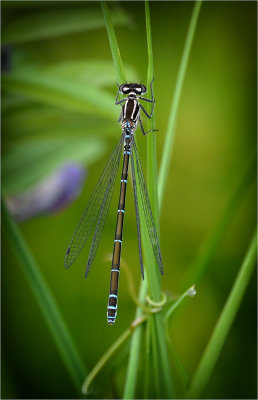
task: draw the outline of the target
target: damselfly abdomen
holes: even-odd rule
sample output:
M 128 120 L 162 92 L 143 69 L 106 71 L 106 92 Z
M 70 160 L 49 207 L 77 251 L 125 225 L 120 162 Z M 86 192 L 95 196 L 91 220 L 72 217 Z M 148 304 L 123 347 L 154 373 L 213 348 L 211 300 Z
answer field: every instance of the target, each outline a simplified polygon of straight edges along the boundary
M 109 299 L 107 309 L 107 319 L 109 324 L 114 324 L 116 319 L 117 311 L 118 286 L 119 280 L 121 251 L 122 243 L 126 193 L 129 163 L 131 159 L 131 165 L 136 216 L 139 253 L 142 277 L 144 278 L 140 230 L 139 207 L 139 199 L 141 199 L 142 206 L 149 236 L 157 263 L 161 274 L 163 274 L 163 267 L 159 243 L 147 189 L 134 136 L 139 121 L 143 135 L 151 131 L 145 132 L 142 123 L 140 116 L 140 110 L 142 110 L 148 118 L 152 117 L 155 102 L 152 89 L 152 81 L 150 86 L 151 90 L 151 100 L 141 96 L 147 92 L 146 86 L 140 84 L 132 83 L 119 86 L 116 98 L 115 104 L 122 104 L 122 109 L 119 121 L 121 121 L 122 133 L 120 140 L 113 151 L 99 180 L 90 198 L 83 214 L 77 226 L 65 255 L 65 267 L 68 268 L 78 256 L 87 240 L 93 234 L 86 270 L 85 277 L 87 275 L 95 256 L 104 226 L 112 195 L 119 165 L 123 146 L 124 146 L 124 152 L 119 201 L 118 208 L 116 230 L 114 242 L 111 272 Z M 142 100 L 152 103 L 152 110 L 149 115 L 139 101 Z M 119 94 L 127 95 L 126 97 L 118 101 Z

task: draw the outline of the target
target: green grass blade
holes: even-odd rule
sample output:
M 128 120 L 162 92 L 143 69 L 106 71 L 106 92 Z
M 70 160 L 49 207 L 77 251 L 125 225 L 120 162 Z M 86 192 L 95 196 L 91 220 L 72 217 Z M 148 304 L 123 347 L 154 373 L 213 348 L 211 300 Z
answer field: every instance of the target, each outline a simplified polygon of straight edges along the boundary
M 163 391 L 163 397 L 173 398 L 171 383 L 171 379 L 170 368 L 166 346 L 164 321 L 160 314 L 150 316 L 152 326 L 156 333 L 151 335 L 151 343 L 152 349 L 157 349 L 155 354 L 159 353 L 159 357 L 154 357 L 153 361 L 155 365 L 153 367 L 154 371 L 161 370 L 160 376 L 163 378 L 162 384 L 157 376 L 158 381 L 155 387 L 162 387 Z M 142 241 L 145 259 L 146 274 L 151 298 L 155 301 L 159 301 L 161 297 L 160 279 L 149 238 L 145 223 L 141 223 L 142 237 Z M 148 173 L 148 188 L 150 200 L 152 205 L 152 209 L 157 228 L 159 227 L 158 220 L 157 182 L 156 140 L 154 131 L 148 137 L 148 144 L 147 149 L 148 163 L 147 167 Z M 146 23 L 148 58 L 148 88 L 153 76 L 153 58 L 151 36 L 151 28 L 149 6 L 149 2 L 145 2 Z M 141 221 L 144 221 L 144 218 L 141 201 L 139 201 L 139 208 Z M 147 127 L 148 130 L 154 128 L 155 121 L 153 116 Z M 131 386 L 132 389 L 130 393 L 132 399 L 135 391 L 135 387 Z M 138 366 L 130 364 L 130 368 L 136 370 Z M 134 353 L 133 341 L 129 352 Z M 150 350 L 145 353 L 150 354 Z M 132 360 L 136 361 L 137 357 Z M 133 383 L 136 384 L 136 379 Z M 128 396 L 128 391 L 125 395 Z
M 85 370 L 80 356 L 78 352 L 68 329 L 63 319 L 60 311 L 51 292 L 46 283 L 19 230 L 9 214 L 3 201 L 2 202 L 2 211 L 3 225 L 7 232 L 13 247 L 22 267 L 24 273 L 36 298 L 44 318 L 49 328 L 56 345 L 66 367 L 79 393 L 80 393 L 80 387 L 85 375 Z
M 151 337 L 150 324 L 148 320 L 147 321 L 145 333 L 145 352 L 144 359 L 145 357 L 144 377 L 144 383 L 143 398 L 148 400 L 151 396 L 150 395 L 150 389 L 151 375 L 151 364 L 149 361 L 151 356 L 150 352 L 151 344 Z
M 155 198 L 157 199 L 157 165 L 155 132 L 151 132 L 148 136 L 147 159 L 147 183 L 149 196 L 152 207 L 152 211 L 157 228 L 159 232 L 158 213 L 158 208 L 157 205 L 155 210 L 152 204 L 156 203 Z M 154 301 L 160 301 L 161 297 L 160 278 L 153 252 L 149 241 L 148 234 L 145 224 L 142 224 L 143 228 L 142 231 L 144 253 L 147 259 L 146 266 L 150 295 Z M 145 1 L 146 26 L 148 55 L 148 85 L 153 78 L 153 62 L 151 30 L 150 14 L 148 1 Z M 155 120 L 155 112 L 154 112 L 151 120 L 148 121 L 147 129 L 153 129 Z M 144 215 L 140 215 L 141 219 L 144 220 Z
M 195 32 L 202 1 L 198 0 L 195 3 L 189 27 L 182 57 L 177 78 L 174 96 L 173 98 L 166 135 L 164 146 L 164 149 L 161 161 L 159 176 L 158 187 L 158 194 L 159 204 L 160 208 L 163 199 L 165 188 L 168 177 L 170 162 L 172 157 L 175 134 L 176 122 L 177 118 L 180 99 L 186 71 L 190 53 Z
M 157 314 L 149 317 L 153 320 L 153 326 L 156 334 L 151 337 L 158 342 L 152 343 L 152 347 L 157 349 L 159 356 L 159 361 L 157 367 L 160 372 L 160 385 L 163 389 L 162 393 L 164 397 L 173 398 L 172 381 L 166 341 L 166 334 L 164 320 L 162 314 Z M 157 165 L 156 142 L 156 132 L 152 132 L 148 135 L 147 160 L 147 175 L 148 190 L 154 218 L 158 234 L 159 236 L 159 214 L 157 184 Z M 160 278 L 153 252 L 149 245 L 148 239 L 143 242 L 148 246 L 145 246 L 147 276 L 148 278 L 151 298 L 156 301 L 161 300 L 161 293 Z M 148 85 L 149 85 L 154 75 L 151 26 L 149 1 L 147 0 L 145 2 L 146 27 L 148 55 Z M 150 122 L 149 121 L 148 129 L 155 129 L 155 111 Z
M 107 4 L 105 1 L 101 1 L 101 4 L 104 16 L 107 31 L 111 50 L 114 64 L 117 82 L 120 84 L 126 81 L 125 76 L 124 70 L 120 53 L 114 29 L 109 11 Z
M 134 398 L 135 390 L 138 374 L 137 368 L 139 361 L 140 352 L 141 346 L 141 342 L 143 326 L 141 324 L 136 328 L 134 332 L 131 340 L 129 358 L 127 370 L 126 379 L 123 396 L 123 399 L 130 399 Z M 147 283 L 145 279 L 141 285 L 139 297 L 139 301 L 143 304 L 145 300 L 147 292 Z M 137 307 L 135 319 L 142 317 L 144 311 L 139 307 Z
M 150 346 L 151 344 L 151 351 L 153 358 L 153 363 L 152 367 L 153 371 L 153 376 L 155 391 L 155 398 L 159 399 L 164 397 L 162 396 L 161 395 L 161 382 L 160 375 L 163 373 L 160 369 L 159 358 L 158 341 L 156 336 L 157 334 L 155 327 L 155 323 L 154 319 L 152 315 L 151 316 L 150 314 L 148 324 L 149 322 L 150 327 L 151 341 Z M 146 361 L 150 364 L 150 359 Z
M 156 141 L 156 132 L 152 131 L 147 137 L 147 182 L 149 195 L 150 199 L 155 222 L 159 235 L 159 209 L 158 204 L 157 181 L 157 164 Z M 150 84 L 154 76 L 153 58 L 151 26 L 149 2 L 145 1 L 146 28 L 146 29 L 147 38 L 148 60 L 147 83 L 148 89 L 150 88 Z M 155 111 L 151 119 L 152 120 L 147 119 L 147 131 L 151 129 L 155 129 Z M 148 112 L 150 113 L 152 104 L 148 104 L 144 107 L 146 107 Z
M 200 249 L 200 250 L 192 264 L 189 268 L 189 272 L 182 286 L 183 288 L 194 282 L 196 286 L 199 282 L 210 264 L 210 262 L 222 239 L 225 233 L 243 198 L 246 194 L 251 185 L 255 182 L 256 174 L 256 150 L 240 182 L 236 188 L 218 223 L 211 233 L 204 242 Z
M 228 334 L 238 310 L 246 290 L 256 264 L 255 262 L 257 254 L 257 228 L 251 241 L 246 255 L 231 291 L 217 323 L 207 346 L 195 372 L 189 391 L 187 394 L 187 398 L 200 398 L 201 395 L 207 384 L 218 359 Z
M 155 326 L 158 344 L 159 355 L 160 357 L 161 375 L 162 381 L 161 381 L 163 392 L 162 398 L 174 399 L 173 387 L 172 376 L 170 369 L 169 354 L 166 342 L 166 335 L 165 328 L 164 317 L 161 312 L 154 315 Z

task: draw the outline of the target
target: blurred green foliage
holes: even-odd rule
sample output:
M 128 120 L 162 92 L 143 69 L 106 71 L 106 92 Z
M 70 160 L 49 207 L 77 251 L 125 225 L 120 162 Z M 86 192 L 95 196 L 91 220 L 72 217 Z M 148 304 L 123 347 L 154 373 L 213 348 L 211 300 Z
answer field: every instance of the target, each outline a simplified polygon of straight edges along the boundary
M 91 369 L 102 354 L 125 329 L 134 316 L 134 305 L 128 293 L 125 275 L 121 274 L 118 321 L 113 328 L 106 325 L 106 308 L 110 271 L 110 265 L 103 262 L 103 255 L 112 251 L 117 195 L 113 200 L 101 244 L 89 277 L 84 279 L 87 256 L 87 248 L 69 272 L 63 268 L 64 253 L 79 217 L 112 149 L 119 138 L 120 128 L 117 122 L 119 110 L 114 104 L 116 88 L 110 50 L 100 4 L 93 2 L 3 2 L 2 7 L 2 45 L 7 59 L 2 74 L 2 194 L 11 195 L 29 187 L 66 160 L 82 162 L 90 171 L 81 197 L 63 213 L 33 219 L 19 226 L 62 312 L 87 369 Z M 201 11 L 180 104 L 174 153 L 161 214 L 161 244 L 165 269 L 162 285 L 164 290 L 178 294 L 202 245 L 214 230 L 252 161 L 256 147 L 256 2 L 205 2 Z M 65 368 L 4 231 L 2 237 L 2 398 L 75 398 L 77 393 Z M 171 320 L 170 331 L 173 345 L 188 374 L 192 376 L 239 270 L 256 223 L 256 196 L 255 178 L 250 180 L 220 243 L 204 275 L 198 284 L 196 297 L 181 306 Z M 176 77 L 193 6 L 192 2 L 154 2 L 150 3 L 153 44 L 158 152 L 160 159 Z M 256 280 L 253 278 L 203 398 L 256 398 Z M 121 53 L 126 69 L 127 81 L 143 81 L 146 76 L 147 60 L 144 2 L 109 3 Z M 96 378 L 94 389 L 96 397 L 119 398 L 122 394 L 127 362 L 126 346 Z M 123 254 L 135 277 L 136 286 L 140 281 L 133 197 L 129 190 L 127 204 Z M 146 140 L 138 134 L 139 149 L 144 166 Z M 174 382 L 179 395 L 181 389 L 177 372 L 174 367 Z M 255 176 L 255 164 L 251 173 Z

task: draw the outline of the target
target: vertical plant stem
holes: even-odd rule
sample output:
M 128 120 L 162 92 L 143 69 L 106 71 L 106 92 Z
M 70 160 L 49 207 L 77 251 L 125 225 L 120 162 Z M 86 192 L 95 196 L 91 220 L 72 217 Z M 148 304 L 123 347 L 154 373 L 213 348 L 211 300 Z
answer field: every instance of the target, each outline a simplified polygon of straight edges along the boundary
M 115 33 L 110 14 L 108 8 L 107 4 L 105 1 L 101 1 L 102 10 L 103 12 L 106 25 L 111 51 L 116 75 L 117 82 L 121 84 L 121 83 L 126 81 L 125 76 L 123 65 Z
M 138 370 L 137 370 L 139 359 L 141 344 L 143 326 L 139 325 L 135 330 L 132 337 L 130 347 L 129 359 L 128 363 L 126 379 L 123 396 L 123 399 L 130 399 L 134 398 L 135 390 L 137 382 Z M 147 292 L 147 284 L 146 280 L 142 282 L 140 290 L 139 298 L 139 302 L 144 303 Z M 139 318 L 144 314 L 141 308 L 137 306 L 135 319 Z
M 148 399 L 150 397 L 149 392 L 150 394 L 149 388 L 151 380 L 151 354 L 150 347 L 151 349 L 151 336 L 150 325 L 148 322 L 146 325 L 145 345 L 145 359 L 144 378 L 144 399 Z
M 197 368 L 192 381 L 189 392 L 187 394 L 187 398 L 199 398 L 208 382 L 214 368 L 233 322 L 238 310 L 251 277 L 251 275 L 256 264 L 255 262 L 257 255 L 257 228 L 250 243 L 250 244 L 245 258 L 239 272 L 226 303 L 223 309 L 207 346 Z
M 189 27 L 182 57 L 177 78 L 174 96 L 172 101 L 170 115 L 165 139 L 163 155 L 162 156 L 159 175 L 158 187 L 158 191 L 159 207 L 161 207 L 162 200 L 163 200 L 166 183 L 168 178 L 169 168 L 172 156 L 175 134 L 176 122 L 177 118 L 180 99 L 186 71 L 190 53 L 195 32 L 202 1 L 198 0 L 195 3 Z
M 159 358 L 156 333 L 154 317 L 151 314 L 149 317 L 149 321 L 151 337 L 151 345 L 153 357 L 153 365 L 155 392 L 155 398 L 159 399 L 162 398 L 161 395 L 161 385 L 160 374 L 161 372 L 159 366 Z
M 148 190 L 155 222 L 158 234 L 159 236 L 159 209 L 158 204 L 157 181 L 157 163 L 156 140 L 156 132 L 152 131 L 147 136 L 147 180 Z M 148 89 L 150 88 L 150 84 L 154 76 L 152 42 L 151 25 L 149 3 L 147 0 L 145 2 L 146 28 L 147 39 L 148 59 L 147 84 Z M 155 129 L 155 113 L 154 111 L 152 118 L 147 120 L 147 130 Z M 148 104 L 148 112 L 152 111 L 151 110 L 152 104 Z M 154 88 L 153 91 L 154 94 Z
M 55 300 L 31 253 L 20 232 L 17 226 L 9 214 L 3 201 L 2 202 L 2 211 L 3 223 L 22 268 L 25 275 L 38 303 L 43 316 L 49 328 L 56 345 L 66 367 L 79 393 L 80 393 L 81 385 L 85 375 L 85 370 L 80 356 L 78 352 L 68 329 L 65 323 Z
M 162 397 L 172 398 L 173 396 L 171 382 L 171 377 L 168 353 L 166 346 L 165 329 L 164 322 L 161 314 L 157 314 L 149 316 L 149 322 L 151 325 L 151 340 L 152 340 L 151 344 L 154 356 L 153 361 L 153 365 L 154 371 L 159 371 L 157 388 L 162 387 Z M 148 282 L 150 296 L 155 301 L 159 301 L 161 297 L 160 277 L 150 242 L 148 236 L 146 225 L 142 223 L 143 250 L 144 248 L 146 274 Z M 147 149 L 148 159 L 147 167 L 148 175 L 148 190 L 154 218 L 158 230 L 159 225 L 157 195 L 157 170 L 156 147 L 156 139 L 153 131 L 148 138 L 148 145 Z M 153 77 L 153 57 L 151 37 L 151 28 L 149 4 L 146 0 L 145 5 L 147 40 L 148 56 L 148 87 Z M 154 115 L 148 125 L 148 130 L 154 128 Z M 160 381 L 160 377 L 162 377 L 162 382 Z M 156 350 L 154 355 L 155 348 Z

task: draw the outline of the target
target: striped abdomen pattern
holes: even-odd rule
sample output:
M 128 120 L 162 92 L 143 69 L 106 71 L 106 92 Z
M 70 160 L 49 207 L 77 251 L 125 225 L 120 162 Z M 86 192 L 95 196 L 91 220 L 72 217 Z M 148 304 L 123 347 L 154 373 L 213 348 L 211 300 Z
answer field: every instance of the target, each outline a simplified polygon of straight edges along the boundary
M 127 186 L 128 170 L 131 151 L 131 133 L 127 132 L 125 136 L 124 154 L 123 165 L 121 180 L 120 192 L 118 208 L 116 230 L 114 242 L 112 262 L 111 271 L 110 286 L 109 299 L 107 309 L 107 318 L 108 324 L 114 324 L 116 319 L 117 311 L 118 287 L 119 282 L 120 264 L 121 251 L 122 245 L 123 225 L 125 209 L 126 188 Z

